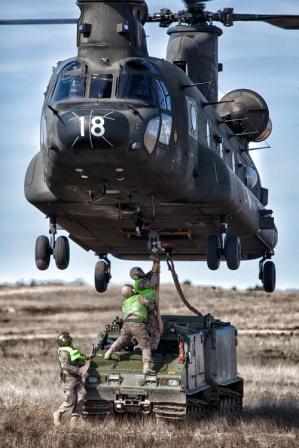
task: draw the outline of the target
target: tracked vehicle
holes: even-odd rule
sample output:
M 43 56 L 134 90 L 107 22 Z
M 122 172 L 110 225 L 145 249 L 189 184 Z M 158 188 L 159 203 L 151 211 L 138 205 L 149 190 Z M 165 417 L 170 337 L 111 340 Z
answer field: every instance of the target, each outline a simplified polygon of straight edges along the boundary
M 205 316 L 163 316 L 164 330 L 157 352 L 153 352 L 153 357 L 155 374 L 146 375 L 142 374 L 142 355 L 140 347 L 131 343 L 121 351 L 115 352 L 110 360 L 104 360 L 104 353 L 120 334 L 123 322 L 117 318 L 99 335 L 96 346 L 96 356 L 90 365 L 89 376 L 86 380 L 87 398 L 84 409 L 85 416 L 102 417 L 121 414 L 153 414 L 156 418 L 181 420 L 190 417 L 199 418 L 212 410 L 222 414 L 234 414 L 242 411 L 243 379 L 238 375 L 236 350 L 237 342 L 237 332 L 234 326 L 215 319 L 209 314 Z

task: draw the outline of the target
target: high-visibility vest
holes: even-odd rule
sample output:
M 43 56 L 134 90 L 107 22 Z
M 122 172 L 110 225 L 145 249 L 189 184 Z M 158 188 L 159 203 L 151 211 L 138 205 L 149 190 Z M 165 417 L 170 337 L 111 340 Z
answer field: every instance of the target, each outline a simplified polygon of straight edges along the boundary
M 86 361 L 86 356 L 79 351 L 81 350 L 78 349 L 66 346 L 67 347 L 61 347 L 58 349 L 58 353 L 59 355 L 60 351 L 67 351 L 69 354 L 71 364 L 76 364 L 74 363 L 82 362 Z
M 123 302 L 122 310 L 124 315 L 124 319 L 128 318 L 130 316 L 135 316 L 140 319 L 141 319 L 145 322 L 147 321 L 148 313 L 146 306 L 139 302 L 138 298 L 141 294 L 134 294 Z
M 137 294 L 141 295 L 147 299 L 151 301 L 154 301 L 155 299 L 155 288 L 149 287 L 150 288 L 139 289 L 140 283 L 144 280 L 140 279 L 136 279 L 138 280 L 135 280 L 135 289 Z

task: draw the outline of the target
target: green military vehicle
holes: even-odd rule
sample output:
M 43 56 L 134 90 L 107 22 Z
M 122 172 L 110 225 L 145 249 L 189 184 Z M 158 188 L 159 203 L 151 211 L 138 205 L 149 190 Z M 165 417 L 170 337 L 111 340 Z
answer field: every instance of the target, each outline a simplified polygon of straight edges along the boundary
M 96 348 L 96 356 L 91 363 L 86 381 L 87 397 L 84 409 L 85 416 L 103 417 L 109 415 L 126 414 L 152 414 L 158 418 L 171 419 L 183 419 L 189 416 L 199 418 L 212 410 L 227 415 L 240 412 L 242 407 L 243 387 L 243 379 L 237 374 L 237 359 L 236 355 L 237 333 L 234 326 L 215 319 L 209 314 L 205 316 L 163 316 L 164 332 L 157 351 L 153 353 L 154 369 L 156 373 L 147 375 L 142 373 L 142 353 L 140 347 L 133 342 L 122 350 L 113 354 L 110 360 L 104 360 L 105 352 L 120 334 L 123 322 L 117 318 L 99 335 Z

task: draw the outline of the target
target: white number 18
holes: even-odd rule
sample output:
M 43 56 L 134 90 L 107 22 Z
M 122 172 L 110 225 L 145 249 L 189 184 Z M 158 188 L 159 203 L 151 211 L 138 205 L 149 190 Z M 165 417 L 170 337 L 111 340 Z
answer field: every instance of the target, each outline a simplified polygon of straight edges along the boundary
M 91 134 L 95 137 L 100 137 L 104 136 L 105 132 L 105 122 L 104 118 L 99 116 L 94 116 L 96 117 L 93 117 L 90 123 L 90 130 Z M 81 137 L 85 137 L 85 117 L 83 116 L 79 118 L 80 120 L 80 133 Z

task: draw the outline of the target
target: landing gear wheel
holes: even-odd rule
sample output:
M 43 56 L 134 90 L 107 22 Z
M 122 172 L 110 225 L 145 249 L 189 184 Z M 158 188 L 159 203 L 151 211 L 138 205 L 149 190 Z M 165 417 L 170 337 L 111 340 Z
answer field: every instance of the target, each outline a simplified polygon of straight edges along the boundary
M 46 270 L 49 266 L 50 262 L 50 258 L 52 251 L 50 245 L 50 243 L 48 237 L 41 235 L 36 239 L 35 250 L 35 259 L 36 265 L 39 270 Z
M 208 238 L 207 247 L 207 264 L 210 270 L 216 270 L 219 268 L 220 264 L 220 241 L 217 235 L 212 235 Z
M 224 252 L 227 263 L 228 268 L 232 270 L 236 270 L 239 268 L 241 259 L 241 245 L 240 238 L 237 236 L 228 236 L 226 239 Z
M 57 238 L 55 245 L 54 253 L 55 261 L 57 268 L 61 270 L 65 270 L 68 267 L 70 258 L 70 251 L 68 238 L 65 237 L 65 236 L 61 236 Z
M 270 293 L 274 292 L 276 284 L 276 271 L 275 264 L 271 261 L 266 261 L 263 267 L 263 276 L 262 278 L 264 289 L 266 292 Z
M 106 291 L 107 289 L 108 284 L 109 280 L 109 274 L 107 270 L 107 266 L 105 262 L 100 260 L 101 261 L 96 262 L 94 279 L 95 283 L 95 288 L 97 292 L 102 293 Z

